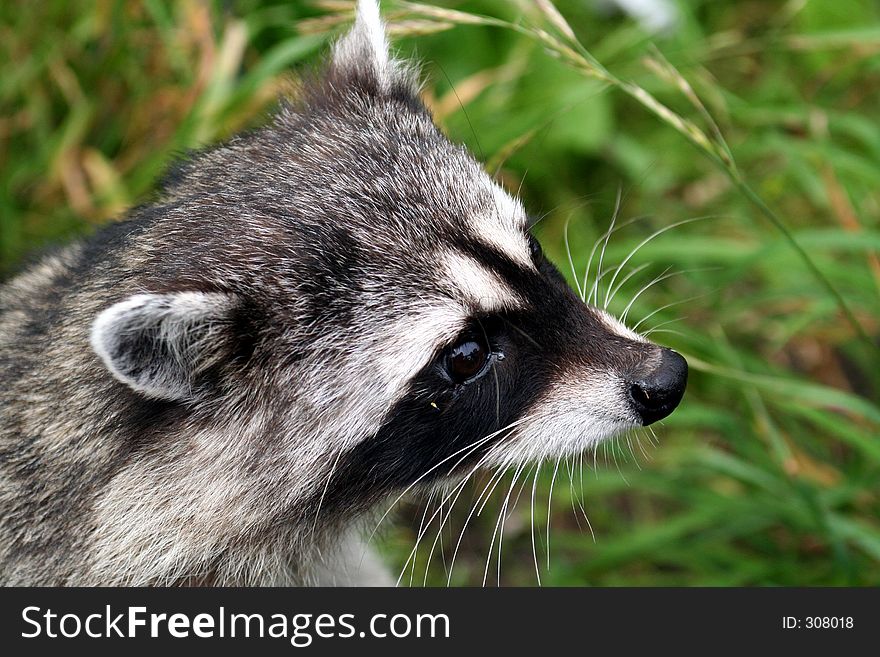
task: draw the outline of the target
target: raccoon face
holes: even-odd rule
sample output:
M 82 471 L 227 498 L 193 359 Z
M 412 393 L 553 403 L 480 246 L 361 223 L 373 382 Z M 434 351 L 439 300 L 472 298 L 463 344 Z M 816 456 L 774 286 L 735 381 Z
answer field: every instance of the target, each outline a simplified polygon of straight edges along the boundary
M 498 467 L 580 452 L 614 434 L 667 417 L 682 399 L 688 368 L 682 356 L 651 343 L 577 297 L 531 235 L 524 208 L 492 181 L 464 149 L 447 142 L 418 99 L 411 72 L 390 56 L 375 2 L 361 2 L 355 28 L 337 44 L 324 79 L 305 87 L 299 105 L 284 108 L 269 128 L 236 140 L 183 166 L 167 188 L 162 217 L 138 260 L 140 291 L 104 310 L 93 325 L 92 346 L 115 377 L 144 396 L 219 414 L 244 414 L 272 437 L 241 452 L 271 467 L 281 477 L 313 481 L 311 492 L 326 512 L 338 507 L 367 507 L 388 494 L 415 484 L 441 481 L 479 465 Z

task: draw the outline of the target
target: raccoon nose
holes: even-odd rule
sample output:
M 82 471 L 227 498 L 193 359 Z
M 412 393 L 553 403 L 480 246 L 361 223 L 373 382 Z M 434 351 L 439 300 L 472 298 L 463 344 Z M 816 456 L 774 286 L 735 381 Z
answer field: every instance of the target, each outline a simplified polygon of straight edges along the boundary
M 630 382 L 629 392 L 634 408 L 642 420 L 642 424 L 646 426 L 666 417 L 675 409 L 683 397 L 687 380 L 688 368 L 686 360 L 677 352 L 663 348 L 659 365 L 649 372 L 643 374 L 635 380 Z

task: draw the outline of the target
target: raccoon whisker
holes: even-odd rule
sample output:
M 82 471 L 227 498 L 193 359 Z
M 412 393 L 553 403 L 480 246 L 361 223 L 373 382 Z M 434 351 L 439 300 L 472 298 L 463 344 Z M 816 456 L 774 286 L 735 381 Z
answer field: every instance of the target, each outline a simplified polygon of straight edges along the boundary
M 622 190 L 619 185 L 611 223 L 605 237 L 602 247 L 597 268 L 597 272 L 601 272 L 605 253 L 612 233 L 619 214 L 622 198 Z M 591 291 L 590 298 L 593 298 L 595 303 L 598 303 L 598 291 L 599 277 L 595 280 Z
M 443 545 L 442 532 L 439 531 L 433 542 L 426 561 L 423 580 L 423 586 L 427 586 L 427 581 L 434 552 L 439 544 L 440 549 L 441 561 L 442 561 L 444 576 L 448 576 L 450 572 L 446 562 Z M 443 503 L 442 502 L 437 506 L 441 507 L 440 512 L 442 516 L 442 509 Z
M 523 491 L 527 485 L 526 481 L 530 475 L 533 467 L 536 465 L 531 465 L 529 471 L 529 472 L 526 476 L 522 481 L 519 489 L 515 498 L 514 497 L 513 509 L 517 505 Z
M 535 218 L 530 217 L 528 227 L 531 230 L 545 219 L 555 213 L 566 213 L 573 214 L 577 211 L 586 206 L 595 198 L 599 196 L 597 192 L 578 196 L 565 203 L 561 203 L 541 213 Z M 518 196 L 522 186 L 522 180 L 517 195 Z
M 519 482 L 520 485 L 512 504 L 509 504 L 509 496 L 505 501 L 505 505 L 503 519 L 501 523 L 497 556 L 497 570 L 496 575 L 498 584 L 500 587 L 501 570 L 502 562 L 501 562 L 504 525 L 513 513 L 519 501 L 522 492 L 526 484 L 531 469 L 531 465 L 529 471 Z M 514 479 L 512 486 L 516 484 L 522 473 L 521 470 Z
M 409 555 L 397 580 L 396 586 L 400 586 L 400 582 L 410 563 L 417 553 L 421 541 L 427 531 L 427 527 L 431 525 L 438 514 L 442 515 L 443 504 L 450 499 L 454 494 L 455 498 L 450 505 L 449 510 L 443 518 L 440 527 L 440 532 L 451 514 L 455 504 L 463 491 L 470 477 L 476 469 L 469 472 L 462 480 L 455 485 L 446 497 L 442 500 L 438 510 L 433 513 L 429 519 L 425 530 L 417 535 L 415 544 Z
M 480 156 L 480 161 L 485 161 L 485 156 L 478 137 L 466 109 L 459 96 L 452 81 L 442 66 L 437 64 L 438 68 L 446 80 L 449 87 L 460 107 L 475 141 L 476 146 Z
M 439 544 L 442 566 L 443 564 L 444 575 L 448 574 L 449 570 L 449 564 L 447 563 L 447 559 L 445 551 L 444 540 L 443 536 L 441 531 L 440 537 Z
M 443 504 L 454 495 L 456 495 L 450 504 L 449 510 L 444 517 L 442 517 L 438 533 L 441 533 L 451 515 L 455 505 L 465 488 L 465 486 L 473 474 L 479 470 L 489 458 L 490 454 L 486 454 L 478 460 L 474 466 L 452 489 L 441 502 L 439 510 L 441 517 L 442 513 Z M 398 585 L 410 561 L 417 552 L 420 543 L 422 539 L 427 531 L 427 526 L 424 532 L 420 532 L 417 536 L 416 542 L 409 556 L 397 581 Z M 428 521 L 428 526 L 433 523 L 434 518 L 438 516 L 438 512 L 435 512 Z
M 527 333 L 518 326 L 510 321 L 510 320 L 504 317 L 504 321 L 506 325 L 515 330 L 526 339 L 530 341 L 537 348 L 542 349 L 539 343 Z
M 622 451 L 622 457 L 624 464 L 628 464 L 630 460 L 625 457 L 626 452 L 623 448 L 621 443 L 625 442 L 630 452 L 631 457 L 635 458 L 630 437 L 628 432 L 619 437 L 618 445 Z M 638 463 L 635 464 L 638 466 Z
M 558 471 L 560 465 L 561 457 L 558 457 L 556 462 L 551 480 L 548 496 L 547 518 L 546 531 L 546 545 L 547 567 L 548 573 L 550 569 L 550 534 L 552 502 L 552 496 L 555 482 Z
M 446 497 L 441 500 L 438 505 L 437 510 L 433 512 L 425 525 L 421 523 L 417 535 L 415 544 L 406 561 L 401 572 L 401 578 L 405 572 L 410 560 L 414 558 L 418 551 L 419 546 L 423 537 L 427 533 L 428 529 L 438 515 L 442 516 L 445 502 L 458 491 L 459 496 L 464 486 L 472 474 L 476 471 L 476 467 L 471 471 L 465 477 L 452 488 Z M 436 546 L 437 540 L 435 538 L 426 566 L 427 569 L 430 565 L 430 560 L 433 556 L 433 552 Z M 382 520 L 379 523 L 373 531 L 365 545 L 369 545 Z M 366 553 L 366 549 L 361 558 L 362 561 Z M 385 514 L 391 511 L 391 506 Z M 441 531 L 445 521 L 440 526 Z M 399 577 L 397 583 L 399 586 L 400 580 Z M 441 538 L 438 531 L 438 539 Z M 424 577 L 427 578 L 427 571 Z M 451 505 L 449 513 L 452 511 Z M 455 497 L 457 502 L 458 496 Z M 427 514 L 427 506 L 426 511 Z
M 497 571 L 496 575 L 499 587 L 501 584 L 501 550 L 504 539 L 504 525 L 513 513 L 519 500 L 534 465 L 530 463 L 524 477 L 523 475 L 524 467 L 517 470 L 516 475 L 511 483 L 511 489 L 508 493 L 507 497 L 504 501 L 503 517 L 498 536 L 498 554 Z M 519 487 L 511 505 L 510 501 L 510 494 L 518 482 Z
M 569 227 L 571 219 L 571 214 L 565 220 L 563 236 L 566 253 L 571 270 L 573 278 L 577 291 L 579 297 L 583 299 L 584 295 L 584 291 L 582 290 L 578 279 L 578 275 L 574 263 L 570 247 L 568 233 L 569 235 Z
M 369 544 L 381 524 L 391 511 L 407 493 L 411 491 L 417 484 L 431 473 L 445 463 L 463 452 L 467 452 L 450 468 L 450 474 L 464 460 L 474 451 L 480 446 L 504 432 L 532 418 L 529 416 L 524 416 L 502 428 L 452 453 L 427 470 L 408 486 L 392 503 L 380 519 L 370 535 L 367 544 Z
M 588 205 L 594 200 L 601 196 L 601 192 L 594 192 L 576 196 L 564 202 L 558 204 L 542 214 L 542 218 L 548 216 L 554 213 L 574 213 L 579 210 Z
M 615 436 L 613 439 L 614 443 L 611 450 L 615 467 L 618 473 L 621 477 L 628 488 L 630 484 L 622 470 L 621 471 L 619 460 L 618 462 L 617 454 L 620 449 L 619 442 L 619 436 Z
M 541 213 L 534 218 L 530 217 L 528 221 L 528 226 L 529 230 L 533 230 L 535 226 L 536 226 L 553 213 L 556 209 L 552 209 Z
M 522 479 L 519 487 L 511 505 L 506 517 L 509 518 L 513 513 L 519 502 L 521 495 L 528 485 L 527 481 L 534 466 L 531 466 L 527 474 Z M 499 580 L 500 578 L 500 562 L 499 564 Z M 500 543 L 499 545 L 499 556 L 500 554 Z
M 642 434 L 648 441 L 648 445 L 647 449 L 649 458 L 650 457 L 653 461 L 653 457 L 651 449 L 654 445 L 653 441 L 652 441 L 648 430 L 642 432 Z M 650 429 L 649 427 L 645 429 Z
M 482 587 L 485 587 L 487 582 L 488 570 L 490 565 L 492 552 L 494 546 L 495 538 L 497 530 L 498 521 L 496 521 L 495 528 L 493 531 L 490 542 L 490 544 L 487 550 L 487 556 L 486 563 L 484 569 L 484 574 L 482 582 Z M 501 516 L 500 513 L 498 519 L 500 521 Z M 507 472 L 505 468 L 505 476 Z
M 495 488 L 499 482 L 496 482 L 489 494 L 485 496 L 476 513 L 477 516 L 480 516 L 484 510 L 490 498 L 492 493 L 494 493 Z M 502 473 L 502 477 L 509 471 L 509 467 L 505 465 L 502 465 L 495 469 L 495 474 Z
M 715 217 L 711 216 L 703 216 L 687 219 L 662 227 L 641 241 L 626 257 L 619 265 L 613 277 L 610 285 L 613 285 L 619 273 L 634 256 L 646 245 L 657 237 L 675 228 L 688 224 Z
M 499 467 L 489 480 L 489 481 L 474 503 L 464 522 L 451 559 L 447 582 L 448 587 L 451 583 L 452 570 L 461 544 L 468 525 L 483 497 L 485 494 L 485 500 L 488 500 L 498 484 L 503 478 L 505 472 L 504 468 Z
M 587 301 L 585 292 L 584 292 L 589 284 L 589 279 L 592 268 L 592 262 L 599 245 L 612 231 L 613 226 L 609 224 L 609 228 L 596 239 L 588 257 L 583 280 L 583 285 L 578 287 L 582 290 L 581 301 L 585 303 Z
M 535 469 L 535 474 L 532 485 L 530 507 L 531 535 L 531 540 L 534 562 L 537 581 L 537 585 L 541 587 L 541 581 L 538 562 L 536 545 L 534 516 L 535 500 L 538 476 L 541 469 L 541 464 L 539 463 Z
M 380 518 L 366 542 L 368 546 L 373 539 L 381 524 L 394 508 L 412 488 L 416 486 L 421 479 L 448 460 L 467 450 L 467 452 L 452 466 L 451 470 L 453 470 L 474 451 L 482 444 L 489 440 L 490 435 L 457 451 L 446 458 L 424 473 L 404 490 L 392 503 Z
M 719 268 L 696 268 L 672 272 L 667 274 L 670 268 L 667 268 L 662 274 L 642 288 L 626 307 L 620 321 L 624 322 L 628 311 L 638 296 L 658 282 L 677 276 L 694 273 L 700 273 L 708 271 L 714 271 Z
M 418 533 L 423 531 L 428 512 L 435 493 L 432 490 L 425 503 L 425 509 L 421 517 Z M 412 586 L 414 576 L 416 561 L 414 558 L 410 578 L 410 586 Z M 429 554 L 428 562 L 429 564 L 432 554 Z
M 636 442 L 641 452 L 647 461 L 652 460 L 650 455 L 645 449 L 641 441 L 641 435 L 645 432 L 635 432 Z
M 641 465 L 636 455 L 631 438 L 630 434 L 628 432 L 625 437 L 628 446 L 630 450 L 631 455 L 636 466 L 638 470 L 642 470 Z
M 668 267 L 666 270 L 641 288 L 631 299 L 620 316 L 621 323 L 625 323 L 629 311 L 637 299 L 647 290 L 657 283 L 679 274 L 680 272 L 670 272 Z
M 501 384 L 498 380 L 498 371 L 493 366 L 492 371 L 492 376 L 495 380 L 495 425 L 496 427 L 501 424 Z
M 588 516 L 583 505 L 580 503 L 580 509 L 586 522 L 591 535 L 592 540 L 594 544 L 597 543 L 596 535 L 593 528 Z
M 681 331 L 670 329 L 666 329 L 660 328 L 662 329 L 652 329 L 651 331 L 644 334 L 645 336 L 652 335 L 656 333 L 667 333 L 683 337 L 688 337 L 685 333 Z
M 607 231 L 602 233 L 595 241 L 590 253 L 584 275 L 582 289 L 585 291 L 588 285 L 589 276 L 591 272 L 591 265 L 596 252 L 601 242 L 605 239 L 609 232 L 613 234 L 634 223 L 648 217 L 650 215 L 639 215 L 617 225 L 616 226 L 610 225 Z M 584 302 L 588 301 L 584 295 L 581 300 Z
M 614 266 L 612 265 L 600 273 L 597 269 L 597 277 L 594 281 L 593 285 L 594 291 L 596 287 L 597 288 L 605 277 L 614 270 Z M 598 306 L 598 302 L 597 295 L 594 295 L 592 290 L 587 302 L 592 304 Z M 594 301 L 594 296 L 596 298 Z
M 595 535 L 583 504 L 584 485 L 583 480 L 583 470 L 585 466 L 583 460 L 584 453 L 582 451 L 578 456 L 577 466 L 578 470 L 580 485 L 579 492 L 573 480 L 573 475 L 574 463 L 569 463 L 571 468 L 570 472 L 571 490 L 571 504 L 575 519 L 579 530 L 583 531 L 580 524 L 575 503 L 578 507 L 586 522 L 595 543 Z
M 583 500 L 585 494 L 584 489 L 583 470 L 584 468 L 583 457 L 582 453 L 579 458 L 580 472 L 579 471 L 580 489 L 577 493 L 576 498 L 579 507 L 590 530 L 594 543 L 595 541 L 595 535 L 592 527 L 584 507 Z M 595 456 L 595 449 L 594 454 Z
M 442 520 L 438 532 L 438 537 L 434 540 L 438 540 L 451 517 L 453 509 L 461 495 L 466 487 L 462 486 L 458 493 L 450 504 L 449 511 Z M 451 578 L 454 565 L 454 557 L 449 565 L 447 587 L 450 585 Z M 468 476 L 465 481 L 467 481 L 476 470 L 473 470 Z M 451 525 L 450 530 L 451 532 Z
M 438 540 L 435 545 L 439 545 L 441 559 L 444 575 L 447 577 L 450 571 L 447 563 L 443 541 L 442 532 L 438 532 Z M 423 586 L 427 586 L 427 580 L 430 569 L 431 562 L 433 558 L 434 545 L 432 548 L 425 565 L 425 569 L 423 581 Z
M 616 294 L 623 286 L 629 280 L 638 273 L 653 264 L 652 262 L 648 262 L 633 269 L 622 279 L 612 291 L 610 284 L 606 294 L 603 305 L 603 309 L 607 309 Z
M 530 168 L 527 167 L 524 171 L 520 179 L 519 184 L 517 190 L 515 194 L 515 198 L 519 198 L 521 194 L 524 183 L 527 176 L 529 174 Z M 495 172 L 493 178 L 497 177 L 498 172 L 499 173 L 504 162 L 501 162 Z M 528 227 L 530 228 L 533 227 L 534 223 Z
M 655 332 L 660 328 L 683 320 L 688 318 L 688 316 L 683 316 L 674 318 L 660 322 L 646 331 L 646 335 Z
M 572 513 L 579 530 L 582 531 L 582 529 L 577 511 L 575 497 L 574 471 L 572 461 L 568 455 L 565 458 L 566 467 L 568 472 L 569 482 L 569 497 Z
M 493 546 L 494 546 L 496 534 L 499 540 L 497 558 L 497 582 L 500 587 L 501 555 L 503 536 L 503 528 L 506 517 L 507 510 L 511 494 L 520 475 L 525 467 L 525 462 L 517 467 L 512 477 L 511 483 L 500 509 L 498 519 L 495 524 L 489 548 L 487 552 L 487 559 L 484 572 L 483 585 L 485 588 L 487 582 L 488 570 L 490 565 Z
M 584 453 L 583 452 L 578 455 L 578 466 L 580 486 L 580 491 L 582 495 L 584 489 L 583 480 L 583 473 L 585 468 L 589 468 L 589 464 L 588 461 L 585 465 Z M 595 455 L 595 446 L 593 449 Z
M 637 331 L 638 327 L 655 315 L 663 311 L 676 306 L 693 301 L 707 295 L 696 295 L 692 297 L 668 303 L 652 311 L 636 323 L 632 328 L 633 331 Z

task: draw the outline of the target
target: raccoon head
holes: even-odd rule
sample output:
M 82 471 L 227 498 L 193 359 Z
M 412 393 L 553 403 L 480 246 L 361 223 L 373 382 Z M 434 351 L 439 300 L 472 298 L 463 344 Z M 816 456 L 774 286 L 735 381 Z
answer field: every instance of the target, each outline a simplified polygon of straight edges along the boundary
M 487 175 L 469 153 L 439 132 L 420 100 L 412 68 L 391 57 L 375 1 L 361 1 L 354 29 L 336 44 L 323 76 L 303 86 L 298 98 L 282 108 L 271 125 L 192 158 L 176 170 L 142 233 L 131 239 L 132 294 L 104 310 L 93 324 L 92 345 L 112 375 L 142 395 L 185 407 L 219 424 L 238 426 L 242 472 L 272 471 L 271 485 L 300 491 L 293 497 L 319 499 L 325 510 L 368 507 L 383 497 L 419 482 L 437 483 L 480 465 L 500 467 L 581 452 L 614 434 L 665 418 L 681 401 L 688 373 L 684 358 L 633 333 L 603 311 L 581 302 L 530 234 L 526 210 Z

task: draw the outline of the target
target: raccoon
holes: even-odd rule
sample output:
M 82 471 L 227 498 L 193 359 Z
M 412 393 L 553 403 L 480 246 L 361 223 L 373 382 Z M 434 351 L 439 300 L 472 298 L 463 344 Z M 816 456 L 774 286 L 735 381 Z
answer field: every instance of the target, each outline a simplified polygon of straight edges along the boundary
M 468 152 L 441 134 L 421 100 L 414 67 L 391 56 L 376 1 L 361 0 L 353 28 L 334 45 L 322 72 L 281 105 L 268 125 L 192 156 L 171 171 L 157 199 L 84 241 L 45 258 L 0 289 L 0 580 L 7 585 L 242 585 L 387 584 L 393 583 L 358 531 L 387 499 L 412 487 L 443 487 L 474 467 L 502 467 L 580 452 L 617 433 L 662 419 L 678 405 L 685 388 L 688 366 L 680 355 L 646 340 L 574 294 L 529 231 L 529 219 L 521 203 L 495 183 Z

